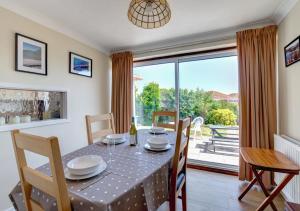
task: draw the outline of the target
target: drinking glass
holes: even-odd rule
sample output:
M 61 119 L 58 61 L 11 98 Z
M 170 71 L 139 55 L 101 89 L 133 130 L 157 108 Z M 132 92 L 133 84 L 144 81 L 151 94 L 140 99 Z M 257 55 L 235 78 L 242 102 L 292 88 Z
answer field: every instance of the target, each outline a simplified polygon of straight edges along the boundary
M 113 155 L 115 150 L 115 139 L 107 139 L 108 143 L 107 142 L 107 147 L 109 155 L 109 160 L 108 162 L 111 166 L 112 164 L 112 162 L 116 161 L 113 159 Z
M 138 132 L 137 135 L 137 143 L 136 148 L 137 146 L 137 152 L 136 150 L 135 154 L 139 155 L 143 154 L 143 150 L 144 144 L 143 143 L 143 139 L 138 137 Z

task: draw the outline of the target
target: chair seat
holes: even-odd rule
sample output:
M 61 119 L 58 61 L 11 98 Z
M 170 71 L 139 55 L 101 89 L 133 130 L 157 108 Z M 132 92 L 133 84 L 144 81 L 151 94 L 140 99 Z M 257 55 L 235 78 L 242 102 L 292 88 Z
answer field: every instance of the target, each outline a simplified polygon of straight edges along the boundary
M 170 211 L 169 205 L 169 201 L 167 201 L 163 203 L 157 210 L 158 211 Z M 176 210 L 178 211 L 182 211 L 182 203 L 181 199 L 177 199 L 176 202 Z
M 177 191 L 180 187 L 180 185 L 185 177 L 185 174 L 184 173 L 180 173 L 177 178 L 177 181 L 176 185 Z

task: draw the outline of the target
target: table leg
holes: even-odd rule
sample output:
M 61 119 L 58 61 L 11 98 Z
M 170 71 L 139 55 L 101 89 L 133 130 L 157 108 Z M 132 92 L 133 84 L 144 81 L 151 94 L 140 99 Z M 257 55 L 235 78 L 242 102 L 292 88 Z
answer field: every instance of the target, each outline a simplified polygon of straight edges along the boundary
M 257 181 L 257 179 L 258 178 L 254 177 L 251 182 L 250 182 L 242 193 L 238 198 L 238 200 L 242 200 L 243 198 L 246 194 Z M 260 176 L 265 172 L 262 170 L 258 172 L 259 177 Z
M 212 137 L 212 144 L 214 152 L 215 152 L 215 145 L 214 143 L 215 131 L 216 133 L 215 129 L 211 129 Z
M 269 197 L 270 194 L 269 193 L 264 185 L 262 181 L 261 175 L 259 175 L 259 174 L 254 166 L 252 166 L 252 170 L 254 174 L 257 179 L 257 180 L 261 187 L 266 197 Z M 277 211 L 277 209 L 273 202 L 271 201 L 270 200 L 270 204 L 273 210 L 276 211 Z
M 288 174 L 284 179 L 271 193 L 263 202 L 259 207 L 257 210 L 258 211 L 263 211 L 272 201 L 281 191 L 287 184 L 295 175 L 293 174 Z

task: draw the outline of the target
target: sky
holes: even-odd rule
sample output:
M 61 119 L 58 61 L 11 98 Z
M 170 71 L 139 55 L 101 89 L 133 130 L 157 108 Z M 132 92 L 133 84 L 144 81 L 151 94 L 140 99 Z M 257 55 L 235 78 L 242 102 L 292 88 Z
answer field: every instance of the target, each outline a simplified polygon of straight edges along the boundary
M 41 49 L 41 47 L 33 45 L 29 43 L 23 42 L 23 47 L 25 50 L 36 51 L 37 51 Z
M 180 88 L 194 89 L 198 88 L 207 91 L 218 91 L 227 94 L 234 93 L 238 93 L 238 71 L 237 56 L 232 56 L 228 57 L 218 58 L 202 60 L 185 62 L 179 64 L 179 78 Z M 138 81 L 134 82 L 138 89 L 138 92 L 141 92 L 144 86 L 151 82 L 155 82 L 159 84 L 161 88 L 175 88 L 175 63 L 166 63 L 168 64 L 163 64 L 139 67 L 134 67 L 134 75 L 140 76 L 143 80 Z

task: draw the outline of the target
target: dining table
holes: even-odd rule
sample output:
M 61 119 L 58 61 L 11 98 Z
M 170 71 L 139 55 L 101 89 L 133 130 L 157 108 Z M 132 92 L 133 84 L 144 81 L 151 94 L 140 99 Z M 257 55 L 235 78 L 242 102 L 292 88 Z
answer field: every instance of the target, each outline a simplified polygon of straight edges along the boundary
M 171 130 L 160 136 L 166 137 L 172 148 L 166 151 L 158 152 L 150 151 L 143 148 L 148 138 L 152 136 L 149 129 L 140 129 L 137 134 L 138 139 L 140 146 L 129 146 L 129 134 L 124 134 L 126 140 L 124 143 L 113 146 L 109 146 L 104 144 L 100 141 L 77 150 L 62 156 L 63 167 L 66 168 L 68 162 L 74 158 L 86 155 L 100 155 L 107 164 L 107 168 L 103 172 L 96 176 L 89 179 L 81 180 L 66 180 L 67 187 L 72 209 L 73 210 L 125 211 L 141 211 L 145 210 L 154 211 L 163 203 L 168 200 L 169 186 L 169 178 L 171 171 L 171 164 L 175 149 L 176 133 Z M 33 187 L 31 197 L 40 204 L 45 210 L 50 211 L 58 210 L 55 199 L 49 195 Z M 11 192 L 9 196 L 14 206 L 18 210 L 26 210 L 20 183 L 18 183 Z M 51 175 L 49 164 L 45 164 L 36 169 L 47 175 Z

